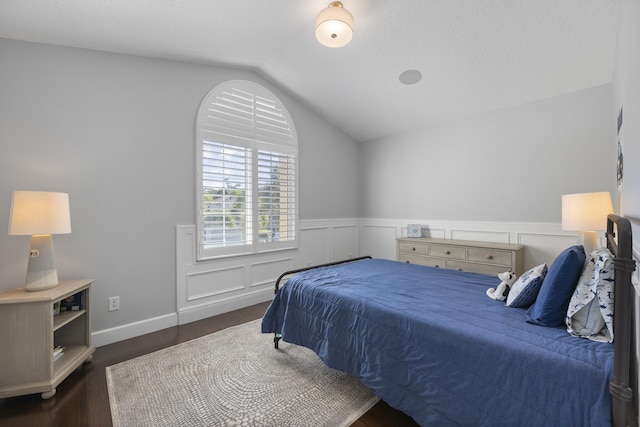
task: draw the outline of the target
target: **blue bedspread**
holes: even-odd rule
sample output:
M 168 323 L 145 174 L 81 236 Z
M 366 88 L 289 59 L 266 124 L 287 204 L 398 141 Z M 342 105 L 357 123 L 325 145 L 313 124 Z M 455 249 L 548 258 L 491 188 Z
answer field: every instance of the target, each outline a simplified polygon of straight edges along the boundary
M 613 365 L 613 346 L 570 336 L 564 328 L 548 328 L 525 323 L 525 309 L 510 308 L 485 296 L 485 290 L 500 283 L 495 277 L 375 259 L 306 271 L 291 278 L 278 292 L 262 320 L 262 333 L 280 332 L 284 341 L 313 349 L 328 366 L 354 375 L 390 405 L 410 415 L 422 426 L 464 425 L 469 426 L 611 426 L 611 400 L 608 387 Z

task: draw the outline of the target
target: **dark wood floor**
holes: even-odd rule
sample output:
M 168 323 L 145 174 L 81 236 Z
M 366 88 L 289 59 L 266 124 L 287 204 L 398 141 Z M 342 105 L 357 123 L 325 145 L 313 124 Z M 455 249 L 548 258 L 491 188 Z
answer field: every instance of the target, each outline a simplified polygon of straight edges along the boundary
M 90 427 L 112 426 L 105 372 L 105 367 L 202 336 L 261 317 L 266 309 L 267 302 L 188 324 L 167 329 L 98 348 L 94 354 L 92 361 L 81 366 L 59 385 L 56 395 L 48 400 L 42 400 L 39 394 L 0 399 L 0 427 L 10 426 L 67 427 L 81 426 Z M 351 426 L 358 427 L 408 427 L 417 425 L 411 418 L 402 413 L 391 408 L 383 402 L 380 402 Z M 306 424 L 301 419 L 301 425 Z

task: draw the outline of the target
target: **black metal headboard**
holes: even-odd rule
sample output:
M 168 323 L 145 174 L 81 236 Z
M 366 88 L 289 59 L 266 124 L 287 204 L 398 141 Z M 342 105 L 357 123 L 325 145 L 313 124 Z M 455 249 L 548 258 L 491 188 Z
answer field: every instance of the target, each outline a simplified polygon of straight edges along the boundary
M 612 406 L 613 426 L 618 427 L 636 426 L 637 417 L 638 399 L 631 386 L 636 382 L 631 380 L 631 373 L 636 371 L 631 364 L 636 358 L 632 356 L 635 349 L 633 329 L 635 292 L 632 283 L 632 275 L 635 270 L 635 261 L 633 257 L 632 229 L 628 219 L 610 213 L 607 220 L 607 246 L 615 256 L 613 261 L 615 270 L 614 283 L 614 302 L 615 306 L 614 315 L 614 370 L 609 389 L 612 395 Z

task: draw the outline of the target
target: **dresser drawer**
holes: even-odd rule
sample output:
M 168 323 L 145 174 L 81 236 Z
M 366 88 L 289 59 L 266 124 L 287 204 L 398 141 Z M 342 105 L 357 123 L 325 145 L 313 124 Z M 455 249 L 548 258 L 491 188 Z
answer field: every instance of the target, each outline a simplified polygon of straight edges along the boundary
M 459 259 L 463 260 L 466 259 L 466 249 L 465 247 L 449 245 L 432 245 L 430 253 L 431 256 L 441 257 L 451 259 Z
M 425 255 L 429 255 L 429 244 L 427 244 L 416 242 L 417 243 L 409 242 L 398 242 L 398 251 L 403 253 L 407 253 Z
M 398 261 L 408 263 L 432 267 L 445 267 L 446 263 L 446 260 L 440 259 L 421 256 L 412 255 L 403 253 L 398 253 Z
M 493 276 L 497 276 L 497 274 L 510 270 L 502 266 L 483 264 L 479 264 L 467 262 L 450 260 L 447 263 L 447 267 L 450 269 L 461 271 L 477 273 Z
M 490 264 L 494 264 L 509 267 L 512 265 L 512 252 L 493 249 L 483 248 L 474 248 L 470 247 L 468 250 L 468 261 L 480 262 Z
M 437 238 L 405 238 L 397 238 L 397 259 L 402 262 L 408 262 L 414 264 L 472 272 L 495 276 L 499 273 L 507 271 L 514 271 L 518 275 L 523 274 L 523 258 L 524 246 L 519 244 L 498 243 Z

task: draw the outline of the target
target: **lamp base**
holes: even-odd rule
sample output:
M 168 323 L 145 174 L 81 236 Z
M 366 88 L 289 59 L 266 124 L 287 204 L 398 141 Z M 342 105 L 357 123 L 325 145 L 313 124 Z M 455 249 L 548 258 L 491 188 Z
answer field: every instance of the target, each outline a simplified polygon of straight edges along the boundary
M 585 252 L 585 254 L 588 258 L 593 250 L 595 250 L 599 245 L 598 240 L 598 236 L 596 231 L 579 231 L 578 243 L 583 245 Z
M 31 238 L 31 247 L 27 273 L 26 278 L 25 287 L 27 291 L 39 291 L 49 289 L 57 286 L 58 282 L 57 270 L 54 263 L 52 237 L 51 235 L 33 235 Z

